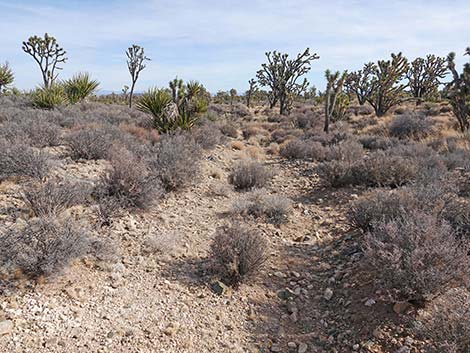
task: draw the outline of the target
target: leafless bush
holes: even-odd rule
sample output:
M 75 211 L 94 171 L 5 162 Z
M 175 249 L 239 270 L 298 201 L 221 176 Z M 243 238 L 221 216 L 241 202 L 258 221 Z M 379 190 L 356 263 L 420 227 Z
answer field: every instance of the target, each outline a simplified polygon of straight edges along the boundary
M 237 163 L 229 176 L 229 182 L 234 186 L 236 190 L 249 190 L 255 188 L 259 188 L 263 187 L 268 183 L 272 176 L 271 171 L 257 161 L 244 161 Z
M 16 228 L 10 228 L 5 232 L 0 234 L 0 265 L 13 271 L 18 269 L 24 274 L 32 277 L 47 276 L 56 274 L 66 267 L 72 260 L 86 255 L 89 249 L 89 242 L 88 237 L 85 231 L 77 226 L 70 220 L 60 221 L 54 218 L 34 218 L 28 222 L 25 226 L 20 229 Z
M 290 159 L 311 159 L 320 161 L 325 159 L 326 155 L 327 149 L 318 142 L 307 140 L 297 139 L 297 138 L 289 141 L 280 147 L 280 152 L 279 152 L 282 157 Z
M 151 172 L 146 164 L 141 160 L 128 151 L 121 149 L 112 152 L 110 160 L 112 168 L 109 172 L 102 176 L 100 182 L 96 187 L 95 194 L 99 199 L 113 198 L 118 201 L 120 206 L 126 208 L 140 208 L 144 209 L 148 207 L 157 199 L 161 196 L 162 192 L 159 181 Z
M 433 301 L 429 308 L 420 311 L 415 327 L 416 333 L 426 339 L 430 340 L 429 353 L 468 353 L 470 350 L 470 320 L 468 319 L 470 315 L 470 294 L 466 288 L 456 288 L 446 293 Z
M 396 301 L 415 301 L 421 304 L 447 289 L 450 284 L 464 283 L 470 279 L 470 268 L 468 264 L 468 253 L 470 249 L 469 241 L 462 242 L 457 239 L 449 224 L 439 221 L 436 217 L 420 212 L 413 212 L 399 219 L 379 222 L 372 231 L 366 234 L 364 240 L 365 257 L 367 264 L 372 270 L 380 287 L 388 292 L 392 299 Z
M 268 242 L 263 236 L 256 231 L 239 225 L 222 227 L 218 229 L 211 245 L 210 255 L 216 269 L 226 283 L 235 287 L 242 281 L 248 278 L 256 273 L 266 261 L 268 257 Z
M 0 130 L 0 136 L 10 142 L 21 141 L 22 143 L 26 143 L 39 148 L 49 146 L 57 146 L 59 143 L 59 126 L 50 122 L 43 118 L 39 117 L 23 118 L 25 117 L 14 120 L 10 120 L 1 125 Z
M 13 176 L 26 176 L 38 179 L 45 177 L 51 167 L 49 155 L 42 151 L 31 148 L 30 146 L 18 143 L 11 144 L 0 140 L 0 180 L 6 178 Z
M 292 138 L 296 137 L 300 137 L 302 134 L 302 130 L 296 129 L 277 129 L 271 133 L 271 140 L 276 143 L 280 144 Z
M 442 156 L 443 161 L 448 169 L 452 170 L 453 169 L 457 169 L 459 168 L 465 170 L 470 171 L 470 151 L 460 149 L 454 151 L 446 153 Z
M 39 217 L 57 215 L 67 209 L 84 201 L 90 190 L 88 186 L 84 184 L 74 184 L 68 181 L 58 182 L 60 181 L 48 181 L 39 185 L 32 185 L 23 192 L 23 198 L 26 204 L 29 208 L 34 216 Z
M 238 136 L 238 131 L 234 124 L 230 123 L 225 123 L 221 125 L 220 130 L 221 131 L 223 135 L 234 138 L 237 138 Z
M 92 160 L 105 159 L 109 156 L 109 152 L 113 144 L 114 140 L 113 134 L 104 125 L 87 125 L 76 129 L 69 133 L 65 138 L 65 142 L 70 151 L 71 158 L 75 160 L 81 159 Z
M 245 217 L 250 216 L 257 218 L 264 218 L 268 223 L 277 224 L 281 224 L 286 222 L 291 212 L 291 201 L 285 197 L 277 195 L 267 195 L 264 190 L 256 190 L 242 199 L 236 200 L 232 205 L 231 214 L 238 215 Z
M 374 225 L 380 222 L 387 222 L 398 219 L 414 210 L 418 209 L 420 204 L 410 189 L 401 188 L 394 190 L 375 190 L 353 202 L 348 212 L 348 219 L 350 224 L 355 227 L 365 230 L 371 230 Z
M 163 137 L 161 141 L 156 147 L 150 157 L 149 162 L 153 172 L 161 181 L 165 189 L 169 191 L 180 189 L 191 184 L 198 175 L 199 167 L 199 162 L 201 155 L 201 149 L 191 137 L 185 134 L 178 134 L 176 135 Z
M 396 116 L 390 124 L 389 129 L 389 134 L 394 137 L 402 139 L 413 139 L 418 140 L 426 137 L 430 132 L 430 123 L 423 116 L 413 113 Z
M 220 130 L 219 126 L 213 123 L 207 123 L 196 127 L 191 130 L 191 134 L 197 144 L 207 151 L 213 148 L 217 145 L 221 143 L 222 139 L 222 134 Z
M 355 141 L 347 140 L 330 146 L 326 151 L 326 160 L 335 160 L 350 163 L 360 160 L 364 157 L 365 153 L 364 149 L 363 149 L 362 145 Z
M 395 146 L 399 143 L 397 139 L 374 135 L 365 135 L 367 136 L 362 136 L 358 139 L 365 149 L 372 150 L 386 150 Z
M 442 217 L 453 227 L 455 231 L 458 236 L 466 237 L 470 242 L 470 200 L 463 198 L 459 197 L 455 195 L 455 196 L 447 200 L 442 212 Z

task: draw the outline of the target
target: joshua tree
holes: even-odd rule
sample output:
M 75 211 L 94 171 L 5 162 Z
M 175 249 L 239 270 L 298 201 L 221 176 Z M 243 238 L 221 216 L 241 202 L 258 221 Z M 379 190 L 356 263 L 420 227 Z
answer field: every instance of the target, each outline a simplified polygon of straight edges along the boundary
M 179 100 L 183 98 L 185 93 L 185 88 L 184 83 L 182 79 L 178 79 L 178 77 L 176 77 L 171 81 L 169 82 L 169 86 L 172 92 L 172 99 L 174 103 L 179 104 Z
M 257 83 L 255 79 L 251 79 L 248 81 L 249 85 L 249 89 L 246 93 L 246 103 L 248 108 L 250 108 L 253 95 L 257 90 Z
M 237 93 L 236 89 L 232 89 L 234 88 L 230 89 L 229 94 L 230 92 L 230 105 L 233 105 L 233 102 L 236 97 L 237 97 Z
M 69 59 L 65 56 L 67 52 L 61 47 L 59 45 L 54 37 L 45 33 L 44 38 L 36 36 L 32 36 L 22 44 L 22 50 L 26 53 L 32 56 L 39 66 L 42 74 L 43 82 L 45 88 L 49 88 L 53 84 L 57 77 L 56 70 L 61 70 L 62 68 L 58 66 L 60 63 L 64 63 Z
M 308 83 L 305 77 L 302 83 L 296 82 L 299 78 L 309 72 L 313 60 L 319 59 L 318 54 L 310 54 L 308 47 L 303 53 L 298 54 L 295 59 L 289 59 L 288 54 L 283 54 L 276 51 L 272 52 L 267 52 L 266 55 L 268 62 L 263 64 L 261 69 L 257 73 L 257 77 L 261 86 L 268 86 L 271 90 L 269 98 L 271 107 L 274 107 L 278 100 L 280 104 L 280 114 L 285 115 L 289 113 L 291 99 L 293 95 L 298 95 L 307 88 Z
M 367 99 L 371 93 L 371 80 L 375 66 L 374 64 L 370 62 L 364 65 L 363 69 L 348 74 L 344 82 L 344 85 L 348 92 L 356 95 L 358 101 L 361 106 L 364 105 Z
M 396 54 L 391 54 L 392 58 L 391 60 L 381 60 L 373 67 L 372 71 L 373 75 L 371 79 L 370 93 L 366 99 L 373 107 L 377 116 L 380 117 L 386 114 L 389 109 L 401 101 L 404 89 L 407 85 L 400 83 L 407 73 L 409 66 L 406 58 L 400 53 Z
M 189 81 L 186 85 L 186 96 L 188 100 L 192 100 L 194 98 L 198 97 L 203 91 L 203 86 L 197 81 L 191 80 L 193 81 Z
M 132 101 L 135 85 L 139 77 L 140 72 L 146 68 L 145 61 L 151 60 L 145 56 L 144 52 L 144 48 L 134 44 L 128 48 L 126 52 L 127 58 L 127 64 L 129 72 L 131 76 L 132 80 L 129 96 L 129 107 L 133 106 L 132 105 Z
M 462 132 L 469 131 L 470 129 L 470 62 L 466 63 L 464 66 L 462 74 L 458 73 L 455 67 L 455 53 L 451 52 L 448 56 L 448 67 L 452 74 L 453 79 L 447 86 L 445 90 L 446 95 L 452 105 L 453 111 L 457 119 Z M 470 55 L 470 46 L 466 50 L 465 55 Z
M 411 64 L 406 75 L 409 82 L 410 93 L 417 99 L 417 103 L 419 106 L 423 99 L 429 99 L 437 95 L 438 88 L 440 83 L 440 79 L 444 78 L 447 73 L 447 67 L 446 58 L 442 57 L 437 57 L 434 55 L 427 55 L 426 58 L 416 58 Z
M 14 82 L 14 75 L 12 70 L 8 62 L 4 62 L 6 63 L 0 65 L 0 96 L 2 92 L 2 88 Z
M 329 131 L 329 124 L 333 116 L 336 109 L 337 99 L 342 92 L 343 85 L 347 75 L 347 73 L 345 70 L 342 74 L 338 71 L 332 74 L 329 69 L 325 73 L 325 77 L 327 81 L 327 86 L 325 92 L 325 115 L 324 130 L 327 134 Z

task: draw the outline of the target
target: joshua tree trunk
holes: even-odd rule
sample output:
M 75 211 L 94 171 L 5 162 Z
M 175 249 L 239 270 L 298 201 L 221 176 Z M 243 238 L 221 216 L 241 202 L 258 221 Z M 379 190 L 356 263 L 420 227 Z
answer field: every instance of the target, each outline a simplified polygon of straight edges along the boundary
M 137 82 L 133 81 L 131 87 L 129 95 L 129 108 L 133 107 L 132 106 L 132 103 L 133 95 L 135 84 Z

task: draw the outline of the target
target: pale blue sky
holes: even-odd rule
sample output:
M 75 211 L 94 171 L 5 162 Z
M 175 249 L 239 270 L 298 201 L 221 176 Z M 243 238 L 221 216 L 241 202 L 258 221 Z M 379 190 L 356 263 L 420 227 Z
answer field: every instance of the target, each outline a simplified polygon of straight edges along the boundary
M 21 89 L 29 89 L 40 83 L 40 73 L 34 61 L 21 50 L 21 42 L 31 35 L 48 33 L 55 36 L 68 53 L 69 59 L 59 77 L 66 78 L 79 71 L 87 71 L 100 81 L 102 89 L 119 91 L 129 80 L 124 51 L 132 42 L 144 46 L 147 54 L 152 60 L 142 74 L 136 90 L 142 90 L 154 85 L 162 86 L 177 75 L 185 80 L 198 79 L 212 92 L 233 88 L 246 91 L 247 81 L 254 76 L 264 59 L 264 52 L 277 49 L 293 55 L 307 47 L 320 55 L 320 60 L 314 61 L 308 79 L 320 89 L 324 86 L 323 73 L 325 69 L 354 70 L 360 68 L 364 62 L 388 57 L 391 52 L 402 51 L 409 59 L 429 53 L 443 55 L 456 50 L 459 63 L 464 62 L 461 55 L 470 42 L 470 1 L 434 0 L 385 1 L 359 0 L 346 1 L 334 0 L 325 1 L 307 0 L 243 0 L 237 1 L 215 0 L 200 1 L 186 0 L 99 0 L 0 0 L 0 62 L 9 61 L 16 74 L 16 86 Z

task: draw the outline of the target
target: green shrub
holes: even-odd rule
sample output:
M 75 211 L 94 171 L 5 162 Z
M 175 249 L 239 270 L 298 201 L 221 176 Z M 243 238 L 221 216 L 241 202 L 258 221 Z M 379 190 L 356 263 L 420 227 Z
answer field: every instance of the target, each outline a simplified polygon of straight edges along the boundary
M 82 101 L 89 96 L 98 88 L 99 84 L 98 80 L 91 80 L 89 73 L 79 73 L 75 75 L 70 79 L 66 80 L 62 83 L 65 95 L 70 103 L 74 104 Z
M 66 98 L 63 87 L 57 84 L 53 84 L 53 85 L 47 88 L 43 87 L 38 88 L 31 93 L 31 97 L 33 106 L 43 109 L 53 109 L 65 103 L 66 102 Z

